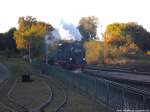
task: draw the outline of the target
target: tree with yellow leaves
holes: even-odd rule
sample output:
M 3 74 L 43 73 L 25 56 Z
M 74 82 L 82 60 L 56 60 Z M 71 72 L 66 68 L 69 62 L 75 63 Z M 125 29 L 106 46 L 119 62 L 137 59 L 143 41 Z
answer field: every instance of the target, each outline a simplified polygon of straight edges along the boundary
M 108 52 L 109 57 L 113 59 L 114 58 L 122 57 L 128 55 L 132 55 L 137 54 L 142 52 L 146 52 L 150 50 L 150 43 L 149 45 L 150 39 L 150 33 L 140 25 L 134 22 L 130 22 L 128 23 L 114 23 L 107 25 L 104 35 L 106 44 L 107 44 Z
M 20 17 L 18 22 L 19 26 L 19 27 L 15 33 L 14 31 L 14 35 L 16 42 L 16 44 L 18 49 L 26 52 L 28 51 L 29 55 L 29 59 L 31 54 L 31 49 L 32 51 L 36 51 L 36 48 L 42 43 L 44 39 L 44 35 L 48 32 L 53 30 L 53 27 L 49 24 L 42 22 L 38 21 L 34 18 L 30 16 L 25 17 L 27 18 L 23 17 Z
M 84 43 L 84 47 L 86 50 L 86 57 L 85 57 L 88 64 L 97 63 L 98 63 L 100 58 L 103 54 L 102 53 L 102 47 L 103 49 L 101 42 L 100 41 L 90 40 L 91 41 L 87 41 Z

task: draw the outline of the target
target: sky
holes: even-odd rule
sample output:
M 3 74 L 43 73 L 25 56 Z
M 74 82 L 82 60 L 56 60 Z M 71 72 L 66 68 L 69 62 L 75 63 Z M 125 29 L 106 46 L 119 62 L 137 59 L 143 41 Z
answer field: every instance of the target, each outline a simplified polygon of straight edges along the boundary
M 81 17 L 91 16 L 95 16 L 99 18 L 99 25 L 103 27 L 99 27 L 98 32 L 99 33 L 103 32 L 107 24 L 109 24 L 115 22 L 136 22 L 141 25 L 143 25 L 149 32 L 150 30 L 150 17 L 149 13 L 150 9 L 149 4 L 149 0 L 0 0 L 0 5 L 1 3 L 0 10 L 0 32 L 4 32 L 8 30 L 10 28 L 15 26 L 16 28 L 18 25 L 18 18 L 22 16 L 32 16 L 37 18 L 37 20 L 47 22 L 51 24 L 55 27 L 58 27 L 59 23 L 62 19 L 67 22 L 69 23 L 73 23 L 74 25 L 78 25 L 78 23 Z

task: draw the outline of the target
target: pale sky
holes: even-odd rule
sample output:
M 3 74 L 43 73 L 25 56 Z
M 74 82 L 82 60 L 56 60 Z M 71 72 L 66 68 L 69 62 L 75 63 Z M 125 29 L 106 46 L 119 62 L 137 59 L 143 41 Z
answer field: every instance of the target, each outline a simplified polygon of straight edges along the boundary
M 103 31 L 107 24 L 115 22 L 137 22 L 141 25 L 143 25 L 149 32 L 150 30 L 150 13 L 149 15 L 150 7 L 149 0 L 0 0 L 0 5 L 1 3 L 0 10 L 0 32 L 4 32 L 8 30 L 9 28 L 14 26 L 17 27 L 17 25 L 18 17 L 23 16 L 27 16 L 29 15 L 37 18 L 38 20 L 47 22 L 51 24 L 55 27 L 57 27 L 61 19 L 65 20 L 66 22 L 70 22 L 78 26 L 78 22 L 81 17 L 86 16 L 97 16 L 99 19 L 100 24 L 103 26 Z

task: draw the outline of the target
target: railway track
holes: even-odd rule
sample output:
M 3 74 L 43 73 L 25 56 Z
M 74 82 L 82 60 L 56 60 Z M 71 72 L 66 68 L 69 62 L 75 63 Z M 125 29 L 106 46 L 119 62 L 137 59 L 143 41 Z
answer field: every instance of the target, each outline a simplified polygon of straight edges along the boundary
M 95 70 L 91 69 L 87 69 L 87 71 L 84 71 L 86 74 L 92 77 L 98 78 L 99 80 L 99 78 L 110 82 L 111 83 L 115 85 L 121 86 L 130 90 L 132 90 L 136 92 L 141 92 L 139 93 L 150 95 L 150 91 L 149 84 L 146 83 L 141 81 L 141 82 L 136 81 L 132 80 L 130 80 L 129 74 L 127 78 L 127 79 L 118 78 L 114 78 L 113 75 L 114 74 L 111 74 L 111 71 L 109 71 L 110 73 L 112 76 L 108 75 L 106 75 L 108 71 L 106 70 L 100 73 L 99 74 L 99 70 L 102 71 L 99 69 L 93 69 Z M 125 73 L 123 72 L 118 72 L 114 71 L 116 72 L 113 71 L 112 73 L 114 72 L 115 73 Z M 141 77 L 143 76 L 142 74 Z M 134 79 L 136 79 L 135 77 Z
M 91 81 L 86 83 L 90 83 L 92 84 L 91 85 L 95 84 L 94 85 L 93 87 L 92 85 L 90 90 L 91 90 L 95 91 L 92 88 L 97 88 L 95 89 L 97 93 L 94 93 L 99 96 L 97 97 L 101 99 L 99 100 L 105 101 L 103 102 L 111 106 L 114 110 L 119 109 L 130 109 L 134 108 L 135 110 L 145 109 L 149 109 L 150 107 L 149 103 L 150 97 L 150 92 L 145 89 L 137 87 L 133 85 L 127 84 L 129 83 L 124 84 L 120 82 L 115 81 L 110 79 L 106 79 L 107 75 L 105 73 L 107 72 L 102 72 L 101 71 L 99 75 L 98 73 L 100 72 L 95 73 L 96 74 L 86 72 L 84 75 L 90 79 Z M 101 75 L 102 74 L 106 77 L 101 77 Z M 86 78 L 82 79 L 83 80 Z
M 44 79 L 45 83 L 48 85 L 51 90 L 51 96 L 45 104 L 41 105 L 38 109 L 32 110 L 32 112 L 59 112 L 59 109 L 63 107 L 67 100 L 67 95 L 64 89 L 65 88 L 60 87 L 60 85 L 55 82 L 48 76 L 44 75 L 45 76 L 41 75 L 43 76 L 39 76 Z M 29 112 L 29 110 L 28 110 L 24 107 L 18 104 L 14 101 L 9 98 L 9 93 L 11 93 L 11 89 L 13 88 L 12 85 L 15 85 L 15 82 L 17 78 L 13 77 L 12 78 L 7 81 L 6 80 L 7 84 L 5 82 L 3 88 L 1 85 L 0 94 L 0 106 L 4 108 L 1 108 L 2 112 Z M 6 94 L 7 92 L 8 94 Z
M 8 79 L 7 83 L 2 86 L 4 87 L 1 87 L 0 92 L 0 97 L 1 101 L 0 99 L 1 104 L 2 104 L 10 110 L 10 112 L 29 112 L 26 108 L 21 105 L 16 103 L 9 98 L 8 95 L 9 91 L 11 90 L 12 86 L 15 82 L 16 81 L 16 77 L 14 76 L 12 77 L 9 79 Z
M 14 111 L 10 108 L 9 108 L 2 103 L 0 103 L 0 112 L 12 112 Z
M 49 77 L 49 76 L 44 75 L 44 77 L 42 74 L 41 78 L 42 77 L 51 89 L 52 93 L 51 100 L 50 98 L 49 102 L 42 107 L 41 107 L 40 111 L 43 112 L 59 112 L 60 109 L 63 108 L 63 107 L 67 100 L 67 95 L 64 89 L 65 88 L 60 87 L 60 85 Z
M 92 65 L 88 65 L 84 67 L 86 68 L 84 69 L 98 70 L 104 71 L 115 72 L 128 73 L 130 73 L 140 75 L 149 75 L 150 77 L 150 72 L 140 72 L 134 69 L 127 68 L 115 67 L 111 67 L 97 66 Z
M 85 73 L 92 74 L 92 75 L 97 77 L 102 78 L 113 81 L 115 82 L 124 84 L 135 87 L 136 88 L 137 88 L 150 92 L 150 86 L 149 88 L 150 82 L 150 73 L 146 72 L 134 72 L 127 70 L 116 68 L 118 69 L 109 69 L 106 67 L 107 68 L 101 67 L 102 68 L 95 66 L 89 66 L 83 70 Z

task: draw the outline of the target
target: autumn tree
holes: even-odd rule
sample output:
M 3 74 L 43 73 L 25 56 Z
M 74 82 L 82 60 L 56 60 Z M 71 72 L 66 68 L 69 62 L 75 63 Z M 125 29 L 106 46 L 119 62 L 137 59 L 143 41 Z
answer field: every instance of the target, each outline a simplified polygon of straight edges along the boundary
M 0 50 L 4 50 L 3 51 L 7 50 L 9 52 L 15 52 L 16 50 L 16 44 L 14 38 L 13 40 L 14 36 L 13 34 L 16 30 L 16 28 L 12 27 L 14 28 L 10 28 L 7 32 L 3 33 L 0 34 Z
M 20 17 L 18 21 L 19 26 L 16 32 L 14 32 L 14 36 L 16 41 L 17 48 L 21 50 L 27 52 L 28 50 L 29 54 L 29 58 L 31 54 L 32 51 L 33 55 L 36 54 L 37 54 L 36 50 L 40 45 L 41 44 L 42 44 L 44 39 L 44 35 L 48 32 L 53 30 L 53 27 L 49 24 L 35 20 L 37 19 L 30 16 L 26 16 L 28 17 Z
M 6 39 L 8 46 L 8 50 L 13 52 L 16 51 L 16 43 L 14 39 L 14 33 L 16 30 L 15 26 L 14 28 L 13 26 L 12 29 L 11 27 L 7 33 L 6 32 L 7 41 Z
M 150 50 L 150 33 L 140 25 L 137 25 L 139 24 L 132 22 L 128 22 L 130 23 L 117 23 L 109 24 L 106 28 L 106 30 L 103 37 L 105 37 L 104 39 L 107 44 L 107 51 L 108 57 L 113 58 L 123 57 L 130 56 L 136 54 L 141 54 L 145 53 Z
M 5 49 L 5 44 L 6 46 L 5 41 L 5 40 L 2 33 L 0 33 L 0 51 L 4 51 Z
M 122 23 L 112 23 L 114 24 L 109 24 L 106 28 L 105 34 L 106 38 L 106 42 L 109 44 L 114 45 L 120 47 L 118 46 L 122 46 L 126 44 L 130 44 L 132 41 L 132 40 L 131 36 L 127 34 L 124 30 L 126 28 L 126 24 Z
M 134 45 L 140 49 L 138 50 L 141 50 L 145 52 L 146 51 L 150 50 L 150 33 L 146 31 L 147 30 L 142 27 L 143 26 L 136 24 L 138 23 L 129 22 L 131 23 L 117 23 L 109 24 L 106 29 L 105 34 L 107 37 L 106 42 L 107 40 L 107 43 L 117 47 L 125 46 L 127 47 L 131 45 L 136 44 Z
M 102 55 L 103 50 L 102 49 L 103 47 L 101 42 L 100 41 L 90 40 L 91 41 L 87 41 L 84 43 L 84 47 L 86 51 L 86 60 L 88 64 L 97 63 L 98 63 L 100 58 L 103 54 Z
M 84 40 L 95 39 L 96 38 L 97 32 L 98 18 L 94 16 L 90 16 L 88 17 L 82 17 L 79 22 L 79 26 L 78 27 L 79 31 L 81 34 L 83 38 L 83 42 Z
M 124 30 L 125 33 L 131 36 L 133 41 L 142 51 L 146 52 L 150 50 L 150 32 L 149 32 L 140 25 L 139 25 L 135 23 L 128 23 L 127 22 L 126 27 Z

